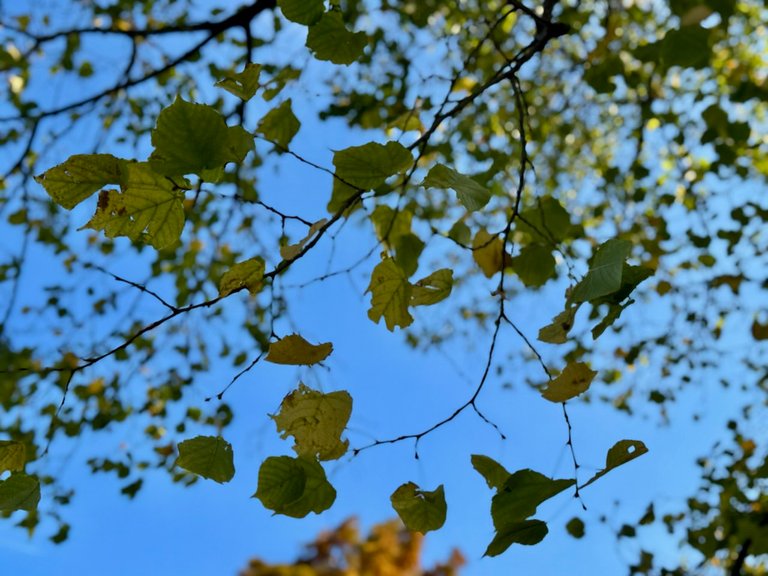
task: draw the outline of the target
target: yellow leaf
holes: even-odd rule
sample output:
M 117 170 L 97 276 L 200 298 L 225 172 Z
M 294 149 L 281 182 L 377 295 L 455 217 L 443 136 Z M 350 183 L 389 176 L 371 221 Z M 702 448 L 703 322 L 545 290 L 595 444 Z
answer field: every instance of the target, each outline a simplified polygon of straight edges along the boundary
M 386 256 L 373 270 L 368 290 L 371 294 L 371 307 L 368 312 L 369 318 L 377 324 L 383 315 L 389 331 L 394 331 L 395 326 L 406 327 L 412 323 L 413 319 L 408 311 L 413 289 L 405 273 L 400 269 L 392 258 Z
M 564 402 L 579 395 L 587 390 L 597 373 L 589 368 L 585 363 L 580 362 L 568 363 L 562 373 L 556 378 L 549 382 L 547 386 L 541 393 L 544 398 L 553 402 Z
M 491 278 L 503 268 L 504 259 L 503 254 L 503 241 L 497 236 L 493 236 L 484 229 L 480 229 L 476 235 L 473 242 L 473 258 L 487 278 Z
M 322 361 L 332 353 L 333 347 L 332 343 L 328 342 L 316 345 L 311 344 L 298 334 L 292 334 L 270 344 L 268 355 L 264 360 L 278 364 L 299 365 L 310 365 L 318 363 Z

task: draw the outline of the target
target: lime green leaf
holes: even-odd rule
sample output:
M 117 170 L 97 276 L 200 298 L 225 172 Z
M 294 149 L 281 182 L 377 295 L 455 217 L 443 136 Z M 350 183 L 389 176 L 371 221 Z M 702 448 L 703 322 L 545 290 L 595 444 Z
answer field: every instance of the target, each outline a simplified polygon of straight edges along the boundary
M 424 534 L 430 531 L 439 529 L 445 522 L 447 511 L 443 484 L 433 491 L 422 491 L 415 483 L 409 482 L 398 487 L 390 498 L 393 507 L 408 530 Z
M 482 455 L 471 455 L 471 461 L 473 466 L 484 478 L 489 487 L 497 490 L 501 489 L 506 481 L 511 475 L 503 466 L 490 457 Z
M 540 329 L 537 338 L 541 341 L 554 344 L 561 344 L 567 342 L 567 334 L 573 326 L 576 312 L 579 307 L 569 307 L 555 317 L 550 324 Z
M 625 240 L 617 239 L 611 239 L 599 246 L 592 260 L 590 268 L 586 276 L 573 288 L 570 298 L 572 302 L 579 303 L 596 299 L 618 291 L 621 287 L 624 262 L 631 252 L 631 243 Z
M 334 214 L 345 208 L 352 208 L 347 204 L 354 198 L 360 196 L 361 191 L 356 188 L 346 184 L 337 179 L 334 178 L 331 198 L 327 206 L 328 211 Z
M 411 232 L 412 214 L 409 210 L 404 209 L 396 210 L 384 204 L 376 206 L 370 217 L 378 238 L 388 247 L 394 246 L 398 239 L 410 233 Z
M 292 260 L 299 256 L 307 243 L 326 225 L 328 219 L 321 219 L 310 226 L 307 234 L 299 243 L 280 247 L 280 253 L 283 260 Z
M 5 480 L 0 482 L 0 512 L 9 512 L 17 510 L 36 511 L 41 496 L 40 491 L 40 485 L 37 476 L 29 475 L 19 472 L 14 472 Z
M 529 469 L 524 469 L 511 474 L 505 481 L 503 486 L 492 499 L 491 513 L 496 531 L 502 531 L 507 525 L 524 520 L 535 513 L 539 504 L 556 495 L 576 483 L 574 479 L 551 479 L 539 473 Z
M 408 306 L 411 300 L 412 288 L 405 273 L 400 269 L 392 258 L 386 256 L 373 270 L 370 283 L 367 291 L 371 292 L 371 307 L 368 312 L 368 317 L 377 324 L 383 316 L 389 330 L 394 331 L 395 326 L 406 327 L 412 323 L 413 319 L 408 310 Z
M 522 248 L 520 254 L 512 259 L 512 266 L 514 271 L 520 278 L 523 283 L 528 287 L 539 287 L 543 285 L 555 275 L 555 267 L 556 263 L 550 249 L 539 244 L 528 244 Z
M 292 111 L 292 102 L 289 98 L 279 106 L 273 109 L 264 116 L 257 126 L 256 132 L 262 135 L 270 141 L 287 150 L 289 144 L 300 128 L 300 123 Z
M 413 286 L 410 305 L 414 306 L 435 304 L 447 298 L 451 294 L 453 283 L 453 271 L 450 269 L 441 269 L 434 272 L 428 276 L 416 282 Z
M 591 484 L 612 470 L 629 462 L 648 452 L 648 449 L 642 441 L 632 440 L 621 440 L 614 445 L 607 453 L 605 468 L 596 474 L 580 488 L 583 488 Z
M 23 471 L 26 461 L 26 448 L 24 442 L 14 441 L 0 441 L 0 474 L 9 471 L 13 472 L 18 471 Z
M 316 59 L 332 62 L 336 64 L 349 65 L 361 57 L 368 42 L 367 35 L 363 32 L 352 33 L 345 26 L 340 11 L 333 10 L 324 14 L 320 20 L 309 28 L 306 45 L 313 53 Z
M 542 541 L 547 534 L 548 530 L 546 523 L 540 520 L 534 519 L 511 523 L 502 530 L 498 531 L 494 538 L 485 551 L 484 556 L 494 557 L 500 554 L 507 550 L 509 546 L 515 543 L 526 545 L 534 545 Z
M 44 187 L 46 191 L 56 203 L 67 209 L 71 209 L 108 184 L 118 184 L 122 176 L 122 166 L 125 161 L 108 154 L 92 154 L 88 155 L 74 155 L 64 162 L 35 177 L 36 181 Z
M 316 345 L 311 344 L 298 334 L 292 334 L 270 344 L 268 354 L 264 360 L 278 364 L 299 365 L 311 365 L 321 362 L 330 355 L 333 349 L 333 345 L 329 342 Z
M 268 457 L 262 464 L 259 471 L 257 492 L 253 495 L 260 500 L 265 507 L 277 513 L 296 518 L 302 518 L 311 512 L 318 514 L 330 508 L 336 497 L 336 491 L 328 481 L 321 465 L 316 461 L 303 458 L 293 458 L 286 456 Z
M 95 214 L 81 229 L 87 228 L 104 231 L 107 237 L 125 236 L 135 241 L 146 241 L 158 250 L 177 243 L 184 227 L 185 219 L 183 205 L 183 195 L 170 180 L 154 171 L 147 163 L 125 163 L 122 180 L 122 192 L 115 190 L 101 190 Z
M 254 146 L 253 137 L 240 126 L 229 127 L 220 113 L 210 106 L 186 102 L 178 97 L 172 105 L 166 108 L 160 113 L 156 127 L 152 132 L 152 144 L 155 149 L 148 160 L 156 171 L 168 176 L 180 176 L 191 173 L 197 174 L 209 181 L 218 181 L 222 175 L 224 166 L 230 162 L 240 163 Z
M 300 383 L 299 388 L 286 396 L 281 403 L 279 414 L 271 416 L 283 438 L 293 436 L 295 443 L 293 448 L 298 455 L 321 460 L 330 460 L 337 459 L 347 452 L 349 441 L 340 439 L 352 412 L 352 397 L 345 391 L 338 391 L 325 394 L 310 388 Z
M 504 245 L 501 239 L 497 236 L 493 236 L 484 229 L 480 229 L 473 240 L 473 258 L 488 279 L 493 277 L 496 273 L 502 270 L 505 262 Z
M 211 479 L 219 483 L 227 483 L 233 478 L 235 471 L 233 460 L 233 453 L 231 445 L 219 436 L 198 436 L 191 439 L 183 441 L 178 445 L 179 455 L 175 463 L 179 467 L 205 478 Z
M 428 188 L 432 187 L 446 189 L 450 188 L 455 191 L 459 200 L 467 210 L 472 211 L 478 210 L 486 205 L 490 199 L 490 192 L 485 188 L 472 179 L 442 164 L 437 164 L 431 169 L 421 185 Z
M 278 0 L 278 5 L 286 19 L 304 25 L 313 25 L 321 18 L 324 12 L 324 0 Z
M 589 368 L 586 363 L 578 362 L 569 362 L 561 374 L 549 382 L 546 387 L 542 392 L 542 396 L 549 401 L 558 403 L 566 401 L 579 395 L 587 390 L 597 373 Z
M 233 74 L 223 80 L 216 83 L 216 86 L 224 89 L 244 101 L 250 100 L 255 94 L 260 86 L 259 80 L 261 69 L 261 65 L 257 64 L 247 63 L 242 72 Z
M 566 525 L 566 529 L 569 534 L 576 539 L 580 539 L 584 537 L 585 533 L 585 525 L 583 521 L 577 517 L 573 517 Z
M 336 175 L 346 183 L 363 190 L 369 190 L 377 187 L 384 183 L 387 178 L 402 171 L 411 165 L 413 161 L 412 155 L 407 149 L 397 142 L 388 142 L 384 145 L 373 142 L 364 145 L 351 147 L 334 152 L 333 163 L 336 169 Z
M 265 270 L 265 265 L 264 260 L 260 257 L 255 257 L 250 259 L 236 264 L 222 276 L 219 286 L 219 296 L 224 297 L 243 288 L 247 289 L 251 295 L 255 295 L 260 291 L 263 286 L 263 278 Z

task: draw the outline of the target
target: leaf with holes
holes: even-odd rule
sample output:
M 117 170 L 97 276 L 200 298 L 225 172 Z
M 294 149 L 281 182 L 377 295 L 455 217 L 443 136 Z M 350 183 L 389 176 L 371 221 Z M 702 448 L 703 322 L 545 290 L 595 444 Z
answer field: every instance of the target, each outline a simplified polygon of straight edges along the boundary
M 80 203 L 107 185 L 112 184 L 116 185 L 120 183 L 122 176 L 122 168 L 126 161 L 107 154 L 73 155 L 63 163 L 58 165 L 35 177 L 36 181 L 44 187 L 46 191 L 56 203 L 67 209 L 72 209 Z
M 424 534 L 430 531 L 439 529 L 445 522 L 447 511 L 443 484 L 433 491 L 424 491 L 411 481 L 398 487 L 390 498 L 393 507 L 408 530 Z
M 261 69 L 261 65 L 257 64 L 247 63 L 242 72 L 233 74 L 215 84 L 244 101 L 250 100 L 255 94 L 260 86 L 259 80 Z
M 296 518 L 303 518 L 311 512 L 318 514 L 330 508 L 336 497 L 336 491 L 327 480 L 325 472 L 318 461 L 285 456 L 267 458 L 259 469 L 257 490 L 253 496 L 261 501 L 266 508 L 280 514 Z
M 233 478 L 235 471 L 233 460 L 233 453 L 231 445 L 219 436 L 198 436 L 191 439 L 183 441 L 178 445 L 179 455 L 176 461 L 175 465 L 200 476 L 222 483 L 228 482 Z
M 608 452 L 606 458 L 606 464 L 605 468 L 594 475 L 591 479 L 580 487 L 583 488 L 591 484 L 612 470 L 629 462 L 648 452 L 648 449 L 642 441 L 632 440 L 621 440 L 615 444 Z
M 556 344 L 561 344 L 566 342 L 568 333 L 573 326 L 576 312 L 579 307 L 569 307 L 555 316 L 550 324 L 540 329 L 538 335 L 538 340 L 549 343 Z
M 297 334 L 292 334 L 270 344 L 269 350 L 265 360 L 271 362 L 278 364 L 299 365 L 311 365 L 321 362 L 330 355 L 333 349 L 332 343 L 328 342 L 316 345 L 311 344 L 301 336 Z

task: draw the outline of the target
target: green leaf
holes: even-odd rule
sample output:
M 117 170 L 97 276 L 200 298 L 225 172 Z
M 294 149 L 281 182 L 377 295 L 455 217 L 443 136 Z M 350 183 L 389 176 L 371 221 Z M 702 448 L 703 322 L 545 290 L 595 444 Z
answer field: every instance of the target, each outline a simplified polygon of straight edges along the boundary
M 405 209 L 396 210 L 384 204 L 379 204 L 374 210 L 370 217 L 378 238 L 388 247 L 394 247 L 398 239 L 410 233 L 411 231 L 412 213 Z
M 179 455 L 176 461 L 175 465 L 200 476 L 222 483 L 228 482 L 233 478 L 235 471 L 233 460 L 233 453 L 231 445 L 219 436 L 198 436 L 191 439 L 183 441 L 178 445 Z
M 290 98 L 279 106 L 271 110 L 262 118 L 257 127 L 256 132 L 263 135 L 267 139 L 273 143 L 277 144 L 280 148 L 287 149 L 291 141 L 298 131 L 301 124 L 292 111 L 292 102 Z
M 636 301 L 630 299 L 629 301 L 624 304 L 611 304 L 608 312 L 604 318 L 590 331 L 594 340 L 595 340 L 609 327 L 613 325 L 619 318 L 622 312 L 628 307 Z
M 178 190 L 176 185 L 167 178 L 156 172 L 146 163 L 125 163 L 121 183 L 122 191 L 106 189 L 100 192 L 96 213 L 81 229 L 89 228 L 103 231 L 107 237 L 125 236 L 135 241 L 146 241 L 158 250 L 173 245 L 179 241 L 184 225 L 183 193 Z
M 470 211 L 478 210 L 485 206 L 490 199 L 490 191 L 485 188 L 472 179 L 442 164 L 437 164 L 431 169 L 421 185 L 427 188 L 432 188 L 451 189 L 455 191 L 459 200 L 466 209 Z
M 390 331 L 394 331 L 395 326 L 406 327 L 412 323 L 413 319 L 408 310 L 412 294 L 412 287 L 405 273 L 400 269 L 392 258 L 386 256 L 373 270 L 370 283 L 367 291 L 371 292 L 371 307 L 368 312 L 369 319 L 378 324 L 383 315 L 387 327 Z
M 285 17 L 289 20 L 304 25 L 313 25 L 324 15 L 324 0 L 278 0 L 277 4 Z
M 542 541 L 547 534 L 548 530 L 546 523 L 540 520 L 534 519 L 511 523 L 502 530 L 497 532 L 494 538 L 485 551 L 484 556 L 494 557 L 500 554 L 507 550 L 511 544 L 518 543 L 524 545 L 534 545 Z
M 17 510 L 23 510 L 32 512 L 36 510 L 41 497 L 39 480 L 36 476 L 14 471 L 6 480 L 0 482 L 0 512 L 9 512 Z
M 524 469 L 511 474 L 506 480 L 501 488 L 492 500 L 491 513 L 496 531 L 502 531 L 509 525 L 526 519 L 535 513 L 539 504 L 556 495 L 576 483 L 574 479 L 551 479 L 539 473 L 529 469 Z
M 486 277 L 490 278 L 503 269 L 506 258 L 505 257 L 503 241 L 497 236 L 493 236 L 484 229 L 480 229 L 477 233 L 473 241 L 473 249 L 472 254 L 474 260 L 481 269 Z
M 88 155 L 73 155 L 63 163 L 58 165 L 35 177 L 36 181 L 44 187 L 46 191 L 56 203 L 65 208 L 70 210 L 108 184 L 117 184 L 121 181 L 123 160 L 108 154 L 92 154 Z
M 591 484 L 612 470 L 629 462 L 648 452 L 648 449 L 642 441 L 632 440 L 621 440 L 615 444 L 608 452 L 606 458 L 606 465 L 604 469 L 600 471 L 579 488 L 583 488 Z
M 581 236 L 582 228 L 571 223 L 569 214 L 557 199 L 551 196 L 545 196 L 537 199 L 537 204 L 523 211 L 520 218 L 516 219 L 516 225 L 517 229 L 529 235 L 533 241 L 542 242 L 546 244 L 559 243 L 567 239 Z
M 487 456 L 481 455 L 471 455 L 471 461 L 473 466 L 484 478 L 489 487 L 497 490 L 501 489 L 506 481 L 511 475 L 503 466 L 493 459 Z
M 330 508 L 336 497 L 336 491 L 328 481 L 322 467 L 317 461 L 284 456 L 266 458 L 259 470 L 257 490 L 253 496 L 259 499 L 265 507 L 277 513 L 296 518 L 302 518 L 311 512 L 318 514 Z
M 699 69 L 707 67 L 711 56 L 711 48 L 709 43 L 710 31 L 698 25 L 691 25 L 667 31 L 661 46 L 661 56 L 666 67 L 677 66 Z
M 222 276 L 219 286 L 219 296 L 224 297 L 243 288 L 247 289 L 251 295 L 255 295 L 263 288 L 263 278 L 265 270 L 265 265 L 264 260 L 260 257 L 255 257 L 250 259 L 236 264 Z
M 292 334 L 270 344 L 268 354 L 264 360 L 278 364 L 299 365 L 311 365 L 321 362 L 331 354 L 333 350 L 333 344 L 328 342 L 317 345 L 311 344 L 298 334 Z
M 566 529 L 569 534 L 576 539 L 580 539 L 584 537 L 585 533 L 585 525 L 583 521 L 577 517 L 573 517 L 566 525 Z
M 425 246 L 424 242 L 415 234 L 409 233 L 399 237 L 395 243 L 395 261 L 399 268 L 409 277 L 415 273 L 418 268 L 419 258 Z
M 556 263 L 550 249 L 539 244 L 529 244 L 522 247 L 520 254 L 512 259 L 512 267 L 514 271 L 520 278 L 526 287 L 539 287 L 543 285 L 555 275 L 555 267 Z
M 393 507 L 408 530 L 424 534 L 430 531 L 439 529 L 445 522 L 447 511 L 443 484 L 433 491 L 424 491 L 411 481 L 398 487 L 390 498 Z
M 220 113 L 210 106 L 188 102 L 178 97 L 172 105 L 166 108 L 160 113 L 156 127 L 152 132 L 151 141 L 155 149 L 148 160 L 155 171 L 171 177 L 194 173 L 209 181 L 218 181 L 222 176 L 224 166 L 230 162 L 240 163 L 254 146 L 253 137 L 240 126 L 229 127 Z
M 538 335 L 539 341 L 555 344 L 564 344 L 567 340 L 567 336 L 573 325 L 578 307 L 569 307 L 555 316 L 550 324 L 540 329 Z
M 384 183 L 387 178 L 404 170 L 412 164 L 413 160 L 411 153 L 398 142 L 388 142 L 384 145 L 373 142 L 364 145 L 351 147 L 335 152 L 333 160 L 336 176 L 348 184 L 363 190 L 369 190 L 377 187 Z
M 26 461 L 26 448 L 24 442 L 14 441 L 0 441 L 0 474 L 9 471 L 14 472 L 23 471 Z
M 348 204 L 353 198 L 357 197 L 359 198 L 361 191 L 354 187 L 348 185 L 335 178 L 334 177 L 331 198 L 327 206 L 327 209 L 330 213 L 335 214 L 345 208 L 351 209 L 354 204 L 348 206 Z
M 321 219 L 310 226 L 307 234 L 299 243 L 280 247 L 280 254 L 282 259 L 287 261 L 292 260 L 299 256 L 307 243 L 326 225 L 328 219 Z
M 453 283 L 453 270 L 447 268 L 438 270 L 416 282 L 413 286 L 410 305 L 414 306 L 435 304 L 447 298 L 451 294 Z
M 361 57 L 368 42 L 367 35 L 363 32 L 351 32 L 345 26 L 340 11 L 334 10 L 324 14 L 320 20 L 309 28 L 306 45 L 317 59 L 331 62 L 342 65 L 349 65 Z
M 618 291 L 621 287 L 624 262 L 631 252 L 631 243 L 625 240 L 617 239 L 611 239 L 599 246 L 594 256 L 588 273 L 573 289 L 570 296 L 570 302 L 579 303 L 596 299 Z
M 293 435 L 295 442 L 293 449 L 300 456 L 325 460 L 339 459 L 348 449 L 348 440 L 341 440 L 341 436 L 346 426 L 352 411 L 352 397 L 345 391 L 338 391 L 325 394 L 310 388 L 300 383 L 299 388 L 286 396 L 283 400 L 278 414 L 272 416 L 283 439 Z
M 597 373 L 589 368 L 586 363 L 578 362 L 569 362 L 561 374 L 549 382 L 546 387 L 542 392 L 542 396 L 549 401 L 558 403 L 566 401 L 579 395 L 587 390 Z
M 250 100 L 255 94 L 260 86 L 259 80 L 261 69 L 261 65 L 251 63 L 247 63 L 242 72 L 233 74 L 223 80 L 216 83 L 216 86 L 224 89 L 244 101 Z

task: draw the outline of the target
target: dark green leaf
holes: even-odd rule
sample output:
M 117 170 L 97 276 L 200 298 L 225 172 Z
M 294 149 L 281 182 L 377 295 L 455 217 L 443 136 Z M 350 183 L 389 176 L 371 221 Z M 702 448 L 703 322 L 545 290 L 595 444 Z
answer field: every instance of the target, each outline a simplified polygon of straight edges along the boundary
M 511 523 L 497 532 L 494 538 L 485 551 L 484 556 L 494 557 L 500 554 L 507 550 L 511 544 L 518 543 L 524 545 L 534 545 L 542 541 L 547 534 L 548 530 L 546 523 L 540 520 L 534 519 Z
M 363 32 L 351 32 L 346 27 L 339 11 L 333 10 L 324 14 L 320 20 L 309 28 L 306 45 L 313 53 L 316 58 L 342 65 L 349 65 L 361 57 L 368 42 L 367 35 Z
M 621 440 L 614 445 L 608 452 L 606 458 L 606 464 L 605 468 L 594 475 L 591 479 L 581 486 L 581 488 L 588 486 L 612 470 L 629 462 L 648 452 L 647 448 L 643 442 L 635 440 Z
M 324 0 L 278 0 L 277 4 L 286 18 L 294 22 L 305 25 L 314 25 L 323 15 L 324 11 Z
M 471 455 L 471 461 L 473 466 L 484 478 L 489 487 L 497 490 L 501 489 L 506 481 L 511 475 L 503 466 L 491 458 L 483 455 Z
M 37 476 L 29 475 L 19 472 L 14 472 L 5 480 L 0 482 L 0 511 L 5 512 L 9 512 L 17 510 L 36 511 L 41 496 L 40 491 L 40 485 Z
M 391 504 L 407 528 L 412 531 L 416 531 L 424 534 L 430 531 L 439 529 L 444 524 L 447 511 L 443 485 L 438 486 L 434 491 L 422 491 L 415 483 L 409 482 L 400 486 L 391 496 Z

